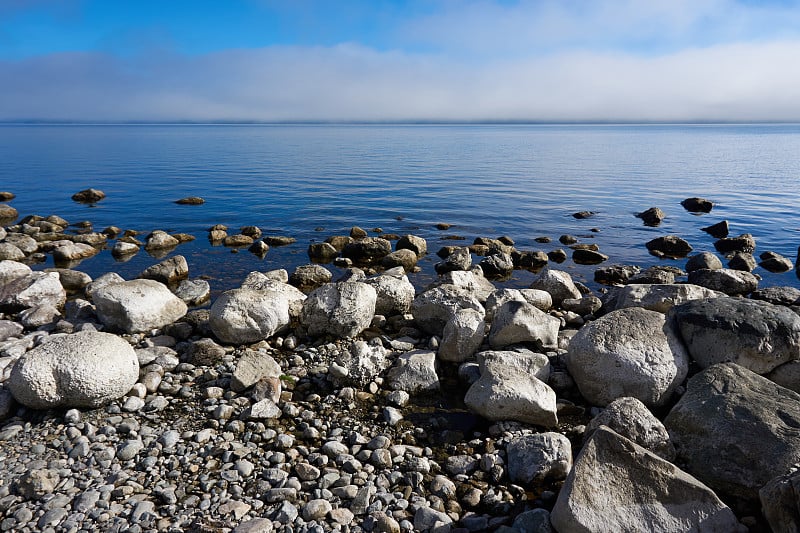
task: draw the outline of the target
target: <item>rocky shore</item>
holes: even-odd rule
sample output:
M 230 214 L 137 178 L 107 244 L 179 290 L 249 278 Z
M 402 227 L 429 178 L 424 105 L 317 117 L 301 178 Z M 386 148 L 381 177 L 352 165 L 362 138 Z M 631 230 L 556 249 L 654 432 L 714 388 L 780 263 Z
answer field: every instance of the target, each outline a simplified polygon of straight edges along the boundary
M 212 298 L 208 281 L 193 278 L 186 257 L 172 252 L 192 236 L 155 231 L 144 237 L 117 228 L 73 233 L 59 216 L 18 218 L 11 205 L 0 208 L 8 223 L 0 229 L 0 531 L 225 532 L 393 532 L 754 531 L 797 531 L 800 525 L 797 489 L 800 449 L 800 290 L 789 286 L 759 287 L 758 268 L 794 276 L 792 261 L 768 251 L 755 260 L 756 240 L 748 234 L 729 238 L 727 224 L 710 226 L 718 253 L 697 253 L 676 235 L 643 242 L 655 257 L 686 258 L 685 268 L 612 264 L 598 249 L 561 237 L 576 263 L 596 265 L 597 291 L 583 285 L 557 266 L 568 254 L 516 249 L 511 238 L 476 238 L 472 245 L 440 248 L 435 281 L 419 290 L 410 279 L 429 246 L 419 235 L 371 236 L 359 228 L 308 246 L 309 264 L 293 269 L 249 273 L 237 287 Z M 164 249 L 162 259 L 127 281 L 113 272 L 91 279 L 78 264 L 106 246 L 118 254 Z M 259 227 L 243 227 L 238 234 L 214 225 L 207 238 L 260 253 L 290 241 L 292 237 L 262 236 Z M 519 268 L 538 273 L 529 289 L 505 289 L 494 284 Z M 696 197 L 682 202 L 686 210 L 708 213 L 714 204 Z M 658 226 L 664 212 L 655 207 L 638 215 L 647 225 Z M 50 254 L 59 268 L 34 270 L 29 267 Z M 75 201 L 100 202 L 102 191 L 79 192 Z

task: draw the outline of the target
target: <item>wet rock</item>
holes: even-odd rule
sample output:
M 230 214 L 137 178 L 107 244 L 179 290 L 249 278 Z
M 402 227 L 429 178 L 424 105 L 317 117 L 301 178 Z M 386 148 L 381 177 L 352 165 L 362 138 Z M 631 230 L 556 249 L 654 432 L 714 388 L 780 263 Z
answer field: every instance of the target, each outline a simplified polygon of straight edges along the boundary
M 141 279 L 148 279 L 157 281 L 165 285 L 170 286 L 188 278 L 189 272 L 188 264 L 184 256 L 180 255 L 176 255 L 155 265 L 150 266 L 140 273 L 137 277 Z
M 791 260 L 781 255 L 774 252 L 765 252 L 760 255 L 761 260 L 758 265 L 770 272 L 777 273 L 789 272 L 793 267 Z
M 205 203 L 205 201 L 203 198 L 195 196 L 191 196 L 189 197 L 185 197 L 175 201 L 176 204 L 183 205 L 201 205 Z
M 412 303 L 411 310 L 415 321 L 420 328 L 433 335 L 441 336 L 444 328 L 448 321 L 461 309 L 473 309 L 481 313 L 485 313 L 484 308 L 475 296 L 468 290 L 452 285 L 440 285 L 424 292 L 417 296 Z
M 576 264 L 587 265 L 592 265 L 599 264 L 608 260 L 608 256 L 597 251 L 586 249 L 577 249 L 573 251 L 572 259 Z
M 346 245 L 342 251 L 342 256 L 350 259 L 357 264 L 371 264 L 381 260 L 385 256 L 392 252 L 391 242 L 385 239 L 378 237 L 366 237 Z
M 117 241 L 114 245 L 112 249 L 112 255 L 116 258 L 122 257 L 131 256 L 137 253 L 141 249 L 138 245 L 121 241 Z
M 646 246 L 652 255 L 674 259 L 686 257 L 693 249 L 689 243 L 680 237 L 673 235 L 669 235 L 656 238 L 646 243 Z
M 720 222 L 700 229 L 713 237 L 719 239 L 728 237 L 729 231 L 729 224 L 727 220 L 724 220 Z
M 58 308 L 62 308 L 66 301 L 66 292 L 60 282 L 59 275 L 55 272 L 31 272 L 26 275 L 12 279 L 0 286 L 0 311 L 19 311 L 27 308 L 46 304 Z M 0 280 L 5 272 L 10 277 L 19 275 L 23 269 L 16 270 L 12 267 L 0 268 Z
M 300 294 L 293 295 L 291 290 L 282 291 L 269 289 L 257 290 L 244 288 L 226 291 L 211 306 L 209 317 L 209 325 L 215 336 L 223 342 L 231 344 L 243 344 L 256 342 L 268 338 L 285 329 L 290 324 L 290 305 L 293 300 L 303 300 L 304 296 L 298 289 L 290 288 Z
M 690 473 L 724 496 L 735 497 L 754 503 L 758 502 L 758 490 L 772 479 L 787 472 L 800 461 L 800 395 L 777 385 L 739 365 L 730 362 L 712 366 L 691 378 L 688 383 L 687 391 L 665 419 L 664 423 L 675 444 L 678 459 Z
M 297 238 L 286 236 L 265 236 L 263 239 L 268 245 L 273 246 L 286 246 L 297 242 Z
M 569 439 L 559 433 L 547 432 L 537 434 L 525 435 L 513 438 L 506 447 L 509 475 L 512 482 L 525 486 L 544 482 L 545 480 L 558 481 L 565 479 L 572 468 L 572 449 Z
M 180 243 L 177 239 L 163 231 L 159 230 L 154 230 L 147 238 L 145 242 L 145 250 L 149 252 L 159 250 L 168 250 L 176 247 Z
M 417 264 L 418 257 L 412 250 L 406 249 L 400 249 L 383 257 L 380 264 L 385 268 L 389 269 L 397 267 L 402 267 L 407 272 L 413 272 Z
M 14 193 L 6 191 L 0 191 L 0 201 L 8 201 L 12 200 L 17 197 Z
M 35 409 L 44 409 L 58 407 L 96 407 L 104 405 L 126 394 L 139 378 L 139 364 L 134 350 L 127 342 L 114 335 L 97 332 L 81 332 L 75 334 L 55 337 L 28 352 L 17 361 L 7 382 L 9 389 L 19 403 Z
M 635 215 L 639 218 L 642 219 L 644 224 L 647 226 L 655 227 L 659 225 L 663 220 L 666 216 L 664 212 L 660 208 L 656 207 L 652 207 Z
M 609 292 L 604 300 L 604 306 L 609 311 L 633 307 L 641 307 L 653 311 L 664 313 L 668 312 L 673 306 L 694 300 L 724 296 L 724 294 L 694 284 L 635 284 L 617 288 Z
M 509 277 L 513 273 L 514 265 L 513 261 L 510 255 L 505 253 L 496 253 L 486 257 L 479 263 L 486 277 L 490 279 L 501 279 Z
M 685 268 L 687 272 L 691 272 L 702 269 L 706 269 L 713 270 L 722 269 L 723 267 L 721 260 L 714 254 L 710 252 L 700 252 L 700 253 L 690 256 L 686 264 Z
M 564 234 L 559 237 L 559 242 L 565 245 L 571 245 L 577 243 L 578 241 L 577 237 L 576 237 L 572 235 Z
M 516 268 L 524 269 L 535 273 L 540 271 L 547 266 L 549 259 L 548 255 L 542 251 L 521 251 L 515 250 L 511 254 L 515 269 Z
M 457 311 L 445 325 L 440 346 L 438 352 L 438 356 L 441 360 L 460 363 L 465 361 L 473 355 L 481 345 L 483 341 L 485 326 L 483 314 L 473 309 L 462 309 Z
M 635 307 L 614 311 L 583 327 L 570 341 L 567 359 L 567 367 L 584 398 L 594 405 L 604 406 L 621 397 L 632 396 L 650 406 L 662 406 L 669 401 L 676 388 L 687 377 L 689 358 L 680 340 L 663 314 Z
M 304 302 L 300 319 L 302 323 L 308 330 L 308 334 L 313 337 L 328 335 L 339 337 L 354 337 L 369 326 L 375 313 L 377 294 L 375 289 L 369 284 L 357 282 L 344 282 L 340 283 L 327 284 L 312 291 Z
M 93 291 L 92 297 L 98 317 L 104 325 L 131 333 L 142 332 L 162 327 L 176 321 L 187 313 L 187 305 L 168 290 L 165 285 L 153 280 L 141 279 L 110 284 Z
M 306 294 L 332 280 L 332 273 L 328 270 L 320 265 L 315 265 L 302 265 L 297 267 L 289 278 L 289 284 L 293 285 Z
M 89 245 L 85 244 L 68 242 L 58 247 L 53 250 L 53 257 L 56 264 L 69 263 L 82 260 L 93 256 L 99 254 L 99 249 Z
M 667 461 L 674 461 L 676 451 L 665 427 L 647 408 L 644 404 L 637 399 L 630 397 L 622 397 L 612 402 L 599 414 L 593 418 L 587 426 L 584 435 L 584 441 L 588 440 L 600 426 L 606 426 L 626 438 L 632 441 Z
M 605 427 L 601 427 L 592 436 L 576 459 L 573 469 L 560 492 L 550 517 L 557 531 L 650 531 L 657 532 L 690 531 L 713 531 L 742 532 L 748 530 L 740 526 L 733 512 L 723 504 L 712 490 L 690 475 L 645 449 Z
M 420 237 L 412 235 L 405 235 L 398 240 L 396 246 L 396 250 L 408 249 L 414 252 L 419 257 L 421 257 L 427 253 L 427 244 L 426 240 Z
M 366 279 L 364 282 L 372 286 L 376 292 L 376 301 L 375 314 L 382 315 L 387 317 L 408 312 L 411 308 L 412 303 L 415 297 L 415 291 L 414 287 L 410 282 L 404 272 L 400 270 L 391 269 L 378 276 Z
M 241 234 L 227 235 L 223 240 L 223 246 L 236 248 L 237 247 L 251 246 L 254 242 L 253 238 L 249 236 Z
M 681 205 L 688 211 L 694 213 L 709 213 L 713 208 L 714 204 L 710 201 L 706 199 L 697 197 L 692 197 L 686 199 L 681 202 Z
M 785 307 L 759 301 L 734 298 L 714 298 L 688 302 L 672 308 L 670 314 L 692 358 L 703 368 L 722 362 L 734 362 L 758 374 L 763 374 L 788 361 L 800 358 L 800 316 Z
M 723 254 L 728 254 L 738 252 L 751 254 L 755 251 L 756 245 L 755 240 L 751 234 L 743 234 L 737 237 L 719 239 L 714 244 L 716 250 Z
M 689 283 L 702 286 L 712 290 L 722 292 L 729 295 L 746 295 L 758 289 L 758 279 L 752 273 L 736 270 L 723 268 L 714 270 L 706 269 L 695 270 L 689 273 L 688 279 Z
M 598 283 L 607 285 L 624 284 L 633 276 L 640 272 L 640 267 L 633 265 L 618 265 L 618 264 L 596 269 L 594 273 L 594 280 Z
M 0 261 L 21 261 L 25 259 L 25 255 L 19 248 L 12 244 L 3 241 L 0 245 Z
M 737 252 L 729 259 L 728 268 L 748 272 L 752 272 L 757 266 L 755 259 L 750 253 Z
M 338 256 L 339 252 L 334 246 L 326 242 L 320 243 L 313 243 L 309 245 L 308 252 L 309 259 L 313 262 L 320 263 L 330 263 Z
M 81 203 L 95 203 L 103 200 L 106 196 L 104 192 L 100 190 L 92 188 L 90 188 L 78 192 L 72 195 L 72 200 Z
M 183 301 L 188 306 L 199 306 L 209 301 L 211 294 L 210 286 L 208 282 L 204 280 L 183 280 L 174 291 L 174 294 Z
M 586 219 L 591 217 L 595 215 L 596 213 L 597 212 L 589 211 L 582 211 L 574 213 L 573 212 L 572 216 L 577 219 Z
M 398 390 L 410 393 L 433 392 L 439 390 L 439 382 L 435 367 L 436 357 L 435 352 L 423 350 L 415 350 L 401 355 L 394 366 L 387 372 L 387 380 L 389 387 L 393 390 Z
M 435 264 L 435 269 L 438 274 L 442 274 L 454 271 L 468 271 L 472 264 L 472 260 L 470 252 L 468 248 L 457 247 L 452 252 L 445 256 L 443 261 Z
M 571 298 L 581 298 L 581 293 L 575 285 L 569 273 L 562 271 L 550 269 L 545 269 L 534 281 L 530 287 L 532 289 L 537 289 L 546 291 L 551 295 L 553 306 L 559 307 L 564 299 Z
M 552 349 L 557 347 L 557 342 L 560 320 L 540 310 L 527 302 L 510 301 L 504 304 L 495 312 L 488 338 L 490 345 L 494 348 L 499 348 L 513 344 L 529 342 L 540 348 L 547 348 Z

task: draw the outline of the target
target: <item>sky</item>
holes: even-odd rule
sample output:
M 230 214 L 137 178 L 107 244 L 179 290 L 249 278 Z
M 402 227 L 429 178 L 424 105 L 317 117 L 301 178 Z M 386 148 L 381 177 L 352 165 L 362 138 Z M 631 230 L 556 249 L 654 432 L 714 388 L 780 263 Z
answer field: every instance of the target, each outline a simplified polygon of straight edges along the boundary
M 800 0 L 78 0 L 0 0 L 0 120 L 73 121 L 642 121 L 800 121 Z

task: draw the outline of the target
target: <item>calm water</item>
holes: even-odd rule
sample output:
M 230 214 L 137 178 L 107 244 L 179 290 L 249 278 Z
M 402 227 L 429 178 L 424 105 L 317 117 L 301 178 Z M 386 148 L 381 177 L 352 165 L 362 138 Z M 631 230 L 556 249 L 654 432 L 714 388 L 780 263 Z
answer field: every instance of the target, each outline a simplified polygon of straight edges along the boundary
M 22 214 L 59 215 L 72 222 L 90 220 L 98 231 L 109 225 L 146 231 L 157 229 L 194 234 L 198 239 L 175 250 L 189 259 L 191 276 L 209 276 L 215 292 L 234 286 L 250 271 L 293 267 L 307 262 L 308 243 L 348 231 L 352 225 L 426 237 L 431 251 L 455 242 L 442 240 L 445 235 L 464 236 L 469 244 L 477 236 L 512 236 L 520 249 L 553 250 L 560 235 L 568 233 L 597 244 L 614 262 L 644 265 L 660 263 L 646 252 L 644 242 L 670 232 L 684 237 L 698 250 L 713 250 L 713 239 L 699 229 L 727 218 L 733 235 L 749 232 L 757 238 L 758 253 L 771 249 L 794 260 L 800 240 L 800 125 L 623 125 L 279 125 L 36 126 L 0 125 L 0 188 L 18 195 L 11 203 Z M 233 228 L 256 224 L 267 234 L 297 237 L 297 245 L 271 249 L 263 260 L 248 253 L 208 245 L 206 229 L 217 222 Z M 130 278 L 157 260 L 142 252 L 126 263 L 115 262 L 108 250 L 76 267 L 95 276 L 112 269 Z M 688 196 L 703 196 L 718 204 L 710 214 L 699 216 L 684 211 L 679 202 Z M 70 201 L 71 194 L 89 186 L 104 190 L 108 197 L 93 208 Z M 633 214 L 653 206 L 661 207 L 668 217 L 659 228 L 646 228 Z M 759 269 L 766 285 L 800 285 L 794 272 L 775 276 Z M 589 282 L 595 267 L 576 266 L 569 261 L 559 267 Z M 173 201 L 194 194 L 207 200 L 203 206 L 178 206 Z M 422 263 L 425 272 L 414 279 L 419 286 L 432 276 L 433 252 Z M 529 272 L 519 272 L 507 284 L 525 287 L 534 277 Z M 584 209 L 598 212 L 588 220 L 575 220 L 571 214 Z M 433 228 L 438 221 L 454 225 L 444 233 Z M 551 236 L 553 244 L 537 244 L 534 237 Z M 680 267 L 685 261 L 662 261 Z

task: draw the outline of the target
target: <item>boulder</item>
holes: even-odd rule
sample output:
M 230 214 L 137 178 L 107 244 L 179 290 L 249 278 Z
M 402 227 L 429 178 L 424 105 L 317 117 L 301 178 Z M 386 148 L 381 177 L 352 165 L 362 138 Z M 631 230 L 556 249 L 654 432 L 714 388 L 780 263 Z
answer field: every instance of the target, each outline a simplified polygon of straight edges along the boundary
M 600 310 L 603 304 L 601 300 L 598 297 L 591 295 L 576 299 L 566 299 L 562 301 L 562 308 L 566 311 L 570 311 L 582 316 L 590 315 L 595 313 Z
M 260 351 L 246 350 L 236 362 L 236 367 L 231 377 L 231 389 L 235 392 L 241 392 L 251 387 L 260 381 L 267 378 L 278 378 L 283 374 L 280 365 L 269 355 Z
M 623 397 L 613 401 L 600 413 L 589 422 L 584 433 L 584 441 L 588 440 L 600 426 L 606 426 L 619 434 L 667 461 L 674 461 L 676 451 L 665 427 L 648 409 L 643 403 L 633 397 Z
M 36 409 L 46 409 L 60 407 L 73 407 L 94 408 L 104 405 L 125 395 L 139 379 L 139 364 L 134 350 L 126 341 L 112 334 L 89 331 L 53 337 L 25 354 L 17 361 L 6 384 L 16 400 L 25 406 Z
M 513 261 L 510 255 L 505 253 L 496 253 L 485 257 L 479 263 L 487 279 L 506 279 L 513 273 L 514 267 Z
M 114 245 L 111 252 L 115 258 L 125 258 L 133 255 L 139 252 L 140 248 L 139 246 L 135 244 L 122 241 L 117 241 Z
M 209 326 L 216 337 L 222 342 L 237 345 L 252 343 L 266 339 L 284 330 L 290 324 L 290 298 L 287 292 L 269 289 L 259 290 L 243 288 L 226 291 L 211 306 L 209 317 Z
M 654 227 L 659 225 L 663 220 L 666 216 L 664 212 L 660 208 L 656 207 L 652 207 L 644 211 L 636 214 L 636 217 L 642 219 L 644 224 L 648 226 Z
M 414 252 L 418 258 L 427 253 L 427 243 L 425 239 L 414 235 L 407 235 L 402 237 L 397 241 L 396 248 L 397 250 L 408 249 Z
M 327 283 L 330 283 L 332 279 L 332 273 L 327 269 L 320 265 L 312 264 L 310 265 L 301 265 L 296 268 L 289 278 L 289 284 L 297 288 L 304 293 L 307 294 L 313 290 Z
M 105 193 L 100 190 L 92 188 L 82 190 L 72 195 L 72 200 L 77 202 L 84 203 L 94 203 L 98 202 L 106 197 Z
M 608 260 L 610 257 L 598 251 L 589 249 L 574 249 L 572 257 L 574 263 L 582 265 L 594 265 L 602 263 Z
M 45 272 L 56 272 L 59 276 L 60 283 L 68 293 L 76 293 L 82 291 L 88 284 L 92 282 L 92 278 L 87 274 L 76 270 L 59 268 L 55 268 L 53 269 L 46 269 Z
M 625 265 L 616 264 L 596 269 L 594 273 L 594 280 L 598 283 L 606 285 L 621 285 L 626 283 L 632 277 L 640 272 L 640 267 L 633 265 Z
M 140 273 L 137 278 L 155 280 L 168 286 L 172 286 L 183 280 L 187 279 L 189 274 L 188 264 L 184 256 L 177 255 L 149 267 Z
M 800 289 L 786 286 L 780 286 L 778 287 L 769 287 L 755 291 L 750 295 L 752 299 L 764 301 L 774 304 L 787 306 L 800 305 Z
M 366 386 L 391 366 L 392 362 L 386 349 L 379 345 L 378 346 L 359 340 L 352 343 L 348 349 L 342 351 L 337 358 L 337 364 L 346 370 L 340 376 L 331 376 L 338 386 L 352 385 L 362 388 Z
M 180 244 L 178 240 L 174 237 L 161 230 L 154 230 L 147 238 L 145 242 L 145 250 L 149 251 L 160 250 L 168 250 L 173 248 Z
M 677 459 L 692 474 L 725 497 L 733 497 L 754 503 L 758 502 L 758 490 L 774 478 L 786 473 L 800 461 L 800 395 L 777 385 L 737 364 L 723 363 L 708 368 L 689 379 L 686 392 L 664 420 L 677 451 Z
M 15 337 L 21 335 L 24 329 L 19 323 L 9 320 L 0 320 L 0 342 L 4 342 L 10 338 Z
M 515 249 L 511 253 L 515 268 L 524 269 L 536 273 L 540 272 L 547 264 L 549 260 L 548 254 L 542 251 L 520 251 Z
M 307 252 L 310 260 L 316 263 L 330 263 L 338 256 L 339 252 L 337 249 L 327 242 L 323 242 L 321 243 L 314 243 L 310 244 Z
M 444 274 L 453 271 L 468 271 L 472 265 L 472 260 L 470 251 L 468 248 L 458 247 L 443 258 L 443 261 L 435 264 L 435 271 L 439 274 Z
M 381 260 L 385 256 L 392 252 L 391 242 L 385 239 L 378 237 L 366 237 L 359 240 L 347 244 L 342 251 L 342 256 L 350 259 L 357 264 L 371 264 Z
M 239 247 L 250 246 L 254 244 L 254 239 L 248 235 L 238 234 L 228 235 L 223 239 L 222 244 L 227 247 Z
M 670 314 L 693 360 L 703 368 L 722 362 L 734 362 L 758 374 L 763 374 L 786 362 L 800 358 L 800 317 L 788 308 L 759 301 L 734 298 L 713 298 L 688 302 L 672 308 Z
M 773 531 L 778 532 L 790 532 L 795 533 L 800 531 L 800 472 L 795 467 L 792 471 L 774 478 L 758 491 L 763 513 Z
M 572 450 L 570 441 L 563 434 L 552 432 L 524 435 L 512 438 L 506 447 L 508 470 L 511 481 L 524 487 L 547 480 L 552 481 L 560 481 L 566 478 L 572 467 Z
M 29 275 L 33 272 L 30 267 L 24 264 L 15 261 L 7 260 L 0 260 L 0 287 L 16 279 L 22 278 Z
M 418 257 L 412 250 L 404 249 L 400 249 L 383 257 L 380 264 L 385 268 L 389 269 L 397 267 L 402 267 L 405 272 L 413 272 L 417 264 Z
M 747 272 L 751 272 L 756 268 L 757 264 L 754 257 L 750 253 L 736 252 L 730 257 L 728 264 L 728 268 Z
M 439 380 L 435 368 L 436 356 L 435 352 L 424 350 L 414 350 L 400 355 L 395 364 L 388 372 L 386 377 L 389 389 L 404 391 L 409 393 L 432 392 L 439 390 Z
M 61 283 L 57 272 L 40 272 L 36 271 L 11 280 L 0 286 L 0 311 L 15 312 L 31 307 L 47 304 L 57 308 L 62 308 L 66 301 L 66 292 Z M 10 268 L 5 271 L 10 272 Z M 21 272 L 21 269 L 15 272 Z
M 483 307 L 477 298 L 468 290 L 452 285 L 440 285 L 424 292 L 417 296 L 412 303 L 411 312 L 418 327 L 432 335 L 441 336 L 444 328 L 448 321 L 461 309 L 473 309 L 481 313 L 485 313 Z
M 558 532 L 647 531 L 669 533 L 677 531 L 745 532 L 747 528 L 740 526 L 735 515 L 716 495 L 710 488 L 682 470 L 606 427 L 600 427 L 576 457 L 573 468 L 560 492 L 551 515 L 552 524 Z
M 91 299 L 94 293 L 101 288 L 116 283 L 118 283 L 126 281 L 118 273 L 110 272 L 96 278 L 85 287 L 86 296 Z
M 768 373 L 764 374 L 764 377 L 783 387 L 798 393 L 800 393 L 800 360 L 793 360 L 778 366 Z
M 18 211 L 13 207 L 6 204 L 0 204 L 0 221 L 5 223 L 12 222 L 17 219 L 18 215 Z
M 496 312 L 492 322 L 488 338 L 490 345 L 494 348 L 499 348 L 513 344 L 529 342 L 540 348 L 549 349 L 556 349 L 558 342 L 558 332 L 561 324 L 560 320 L 544 312 L 527 302 L 509 301 L 501 306 Z
M 48 304 L 43 304 L 26 309 L 20 312 L 18 316 L 19 321 L 26 329 L 35 329 L 44 326 L 50 326 L 55 324 L 62 316 L 59 310 Z
M 193 196 L 185 197 L 175 201 L 176 204 L 183 205 L 201 205 L 205 203 L 205 200 L 201 197 Z
M 628 280 L 628 284 L 673 284 L 675 281 L 676 269 L 662 267 L 660 266 L 653 266 L 633 276 Z
M 21 261 L 25 259 L 25 254 L 16 246 L 10 243 L 6 242 L 0 242 L 0 261 L 16 262 Z
M 646 245 L 651 254 L 661 258 L 669 258 L 674 259 L 686 257 L 693 249 L 687 241 L 675 235 L 669 235 L 656 238 L 647 242 Z
M 438 351 L 438 357 L 444 361 L 460 363 L 470 358 L 482 344 L 484 336 L 485 325 L 483 313 L 472 309 L 461 309 L 456 311 L 449 321 L 445 324 L 440 345 Z
M 697 197 L 692 197 L 686 199 L 681 202 L 681 204 L 687 211 L 695 213 L 709 213 L 712 209 L 714 204 L 710 201 L 706 199 Z
M 534 281 L 529 288 L 543 290 L 550 294 L 552 299 L 552 303 L 554 307 L 559 307 L 564 299 L 573 298 L 580 298 L 582 295 L 575 285 L 569 273 L 562 271 L 549 269 L 545 269 Z
M 12 244 L 21 250 L 25 255 L 29 255 L 38 250 L 38 244 L 36 240 L 27 234 L 15 232 L 8 232 L 4 241 L 7 243 Z
M 748 294 L 758 289 L 758 278 L 751 273 L 732 269 L 701 269 L 690 272 L 688 278 L 689 283 L 699 285 L 715 291 L 719 291 L 732 296 Z
M 722 269 L 723 265 L 720 259 L 714 254 L 710 252 L 700 252 L 689 257 L 685 266 L 686 272 L 692 272 L 696 270 L 706 269 L 713 270 Z
M 781 273 L 790 271 L 793 267 L 792 260 L 774 252 L 765 252 L 760 255 L 760 259 L 759 266 L 773 273 Z
M 309 294 L 303 305 L 300 319 L 302 323 L 308 330 L 308 334 L 313 337 L 328 335 L 339 337 L 354 337 L 360 333 L 369 326 L 374 316 L 377 297 L 376 290 L 368 284 L 359 282 L 343 282 L 339 283 L 326 284 L 316 289 Z
M 606 309 L 610 311 L 632 307 L 641 307 L 653 311 L 664 313 L 668 312 L 672 307 L 689 301 L 707 298 L 713 298 L 725 295 L 697 285 L 687 284 L 635 284 L 612 289 L 605 298 L 604 305 Z
M 367 279 L 363 282 L 375 288 L 376 294 L 376 301 L 375 314 L 389 316 L 407 313 L 411 308 L 412 303 L 415 297 L 415 289 L 403 271 L 393 269 L 385 272 L 381 275 Z
M 452 285 L 468 291 L 482 303 L 484 303 L 490 294 L 496 290 L 495 286 L 487 279 L 483 275 L 478 267 L 474 267 L 473 270 L 465 271 L 453 271 L 445 273 L 439 276 L 439 279 L 426 288 L 429 289 L 442 285 Z
M 755 250 L 756 246 L 755 240 L 751 234 L 743 234 L 737 237 L 721 238 L 714 243 L 715 249 L 722 254 L 729 254 L 737 252 L 752 254 Z
M 720 222 L 700 229 L 713 237 L 718 239 L 727 237 L 729 233 L 729 224 L 727 220 L 724 220 Z
M 517 348 L 513 350 L 489 350 L 480 352 L 476 354 L 476 359 L 481 373 L 489 371 L 496 366 L 504 366 L 516 368 L 535 377 L 544 383 L 547 383 L 550 377 L 551 369 L 549 358 L 544 354 L 533 352 L 524 348 Z
M 583 327 L 570 341 L 567 357 L 567 368 L 584 398 L 592 404 L 604 406 L 621 397 L 630 396 L 638 399 L 646 405 L 656 407 L 666 404 L 688 373 L 689 358 L 679 338 L 663 314 L 636 307 L 614 311 Z
M 209 338 L 202 338 L 192 342 L 186 352 L 186 360 L 191 364 L 198 366 L 214 366 L 220 363 L 226 354 L 226 349 Z
M 131 333 L 144 332 L 171 324 L 185 315 L 187 311 L 187 305 L 176 296 L 163 284 L 152 280 L 140 279 L 109 284 L 94 291 L 92 297 L 98 317 L 104 325 Z
M 509 420 L 548 427 L 557 426 L 556 403 L 556 394 L 550 387 L 523 368 L 500 364 L 484 365 L 479 379 L 470 386 L 464 398 L 464 402 L 470 410 L 492 421 L 502 421 Z
M 99 249 L 86 244 L 68 242 L 60 246 L 59 246 L 52 251 L 55 264 L 71 263 L 79 261 L 93 256 L 99 253 Z
M 188 306 L 199 306 L 209 301 L 211 295 L 210 286 L 207 281 L 198 279 L 199 280 L 184 280 L 174 289 L 174 294 L 183 301 Z

